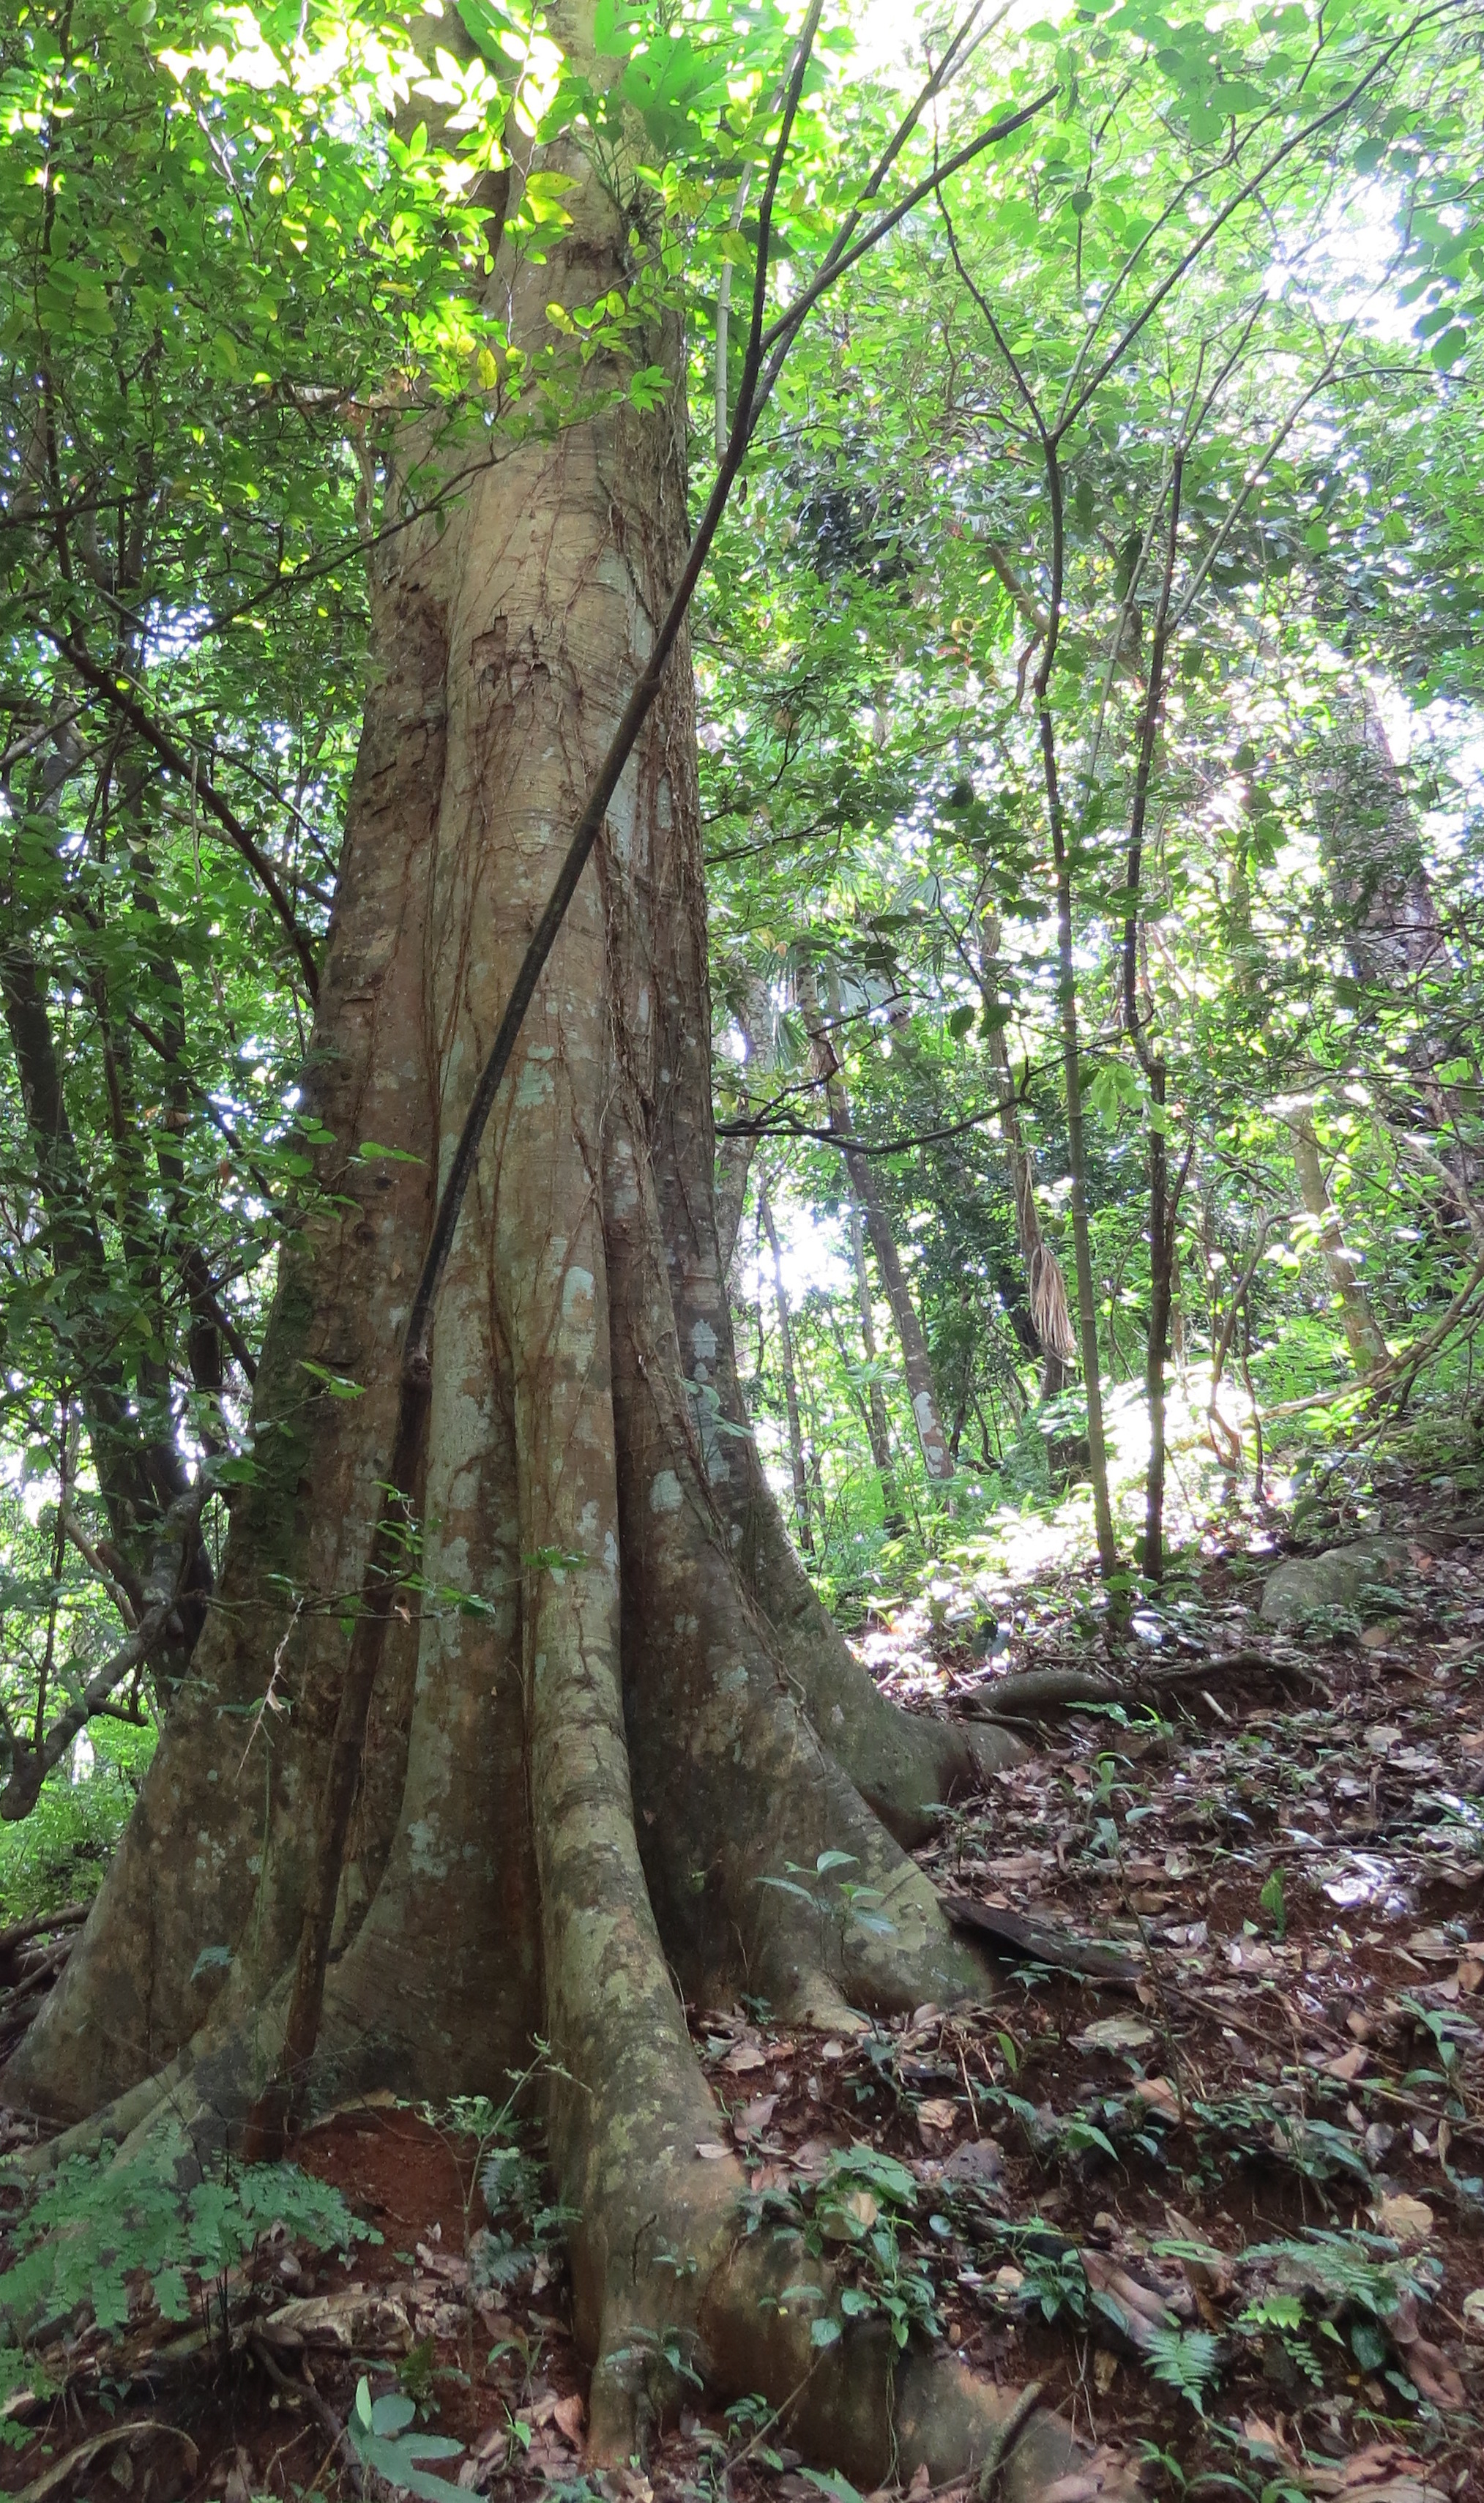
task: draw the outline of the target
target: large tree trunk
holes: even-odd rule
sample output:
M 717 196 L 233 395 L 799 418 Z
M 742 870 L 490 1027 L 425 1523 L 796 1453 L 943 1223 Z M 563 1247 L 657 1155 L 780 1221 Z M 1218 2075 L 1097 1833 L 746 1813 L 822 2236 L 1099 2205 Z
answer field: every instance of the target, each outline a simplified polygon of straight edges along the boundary
M 808 2263 L 740 2232 L 741 2166 L 703 2155 L 726 2131 L 690 2046 L 679 1990 L 707 2003 L 744 1984 L 795 2023 L 984 1995 L 986 1974 L 896 1838 L 1010 1751 L 1004 1739 L 894 1713 L 856 1666 L 807 1583 L 743 1429 L 715 1224 L 703 895 L 688 661 L 681 656 L 631 767 L 529 1013 L 466 1204 L 435 1319 L 421 1566 L 381 1677 L 309 2099 L 383 2081 L 413 2097 L 491 2088 L 539 2029 L 551 2044 L 550 2149 L 571 2235 L 576 2334 L 595 2363 L 591 2445 L 600 2462 L 629 2457 L 642 2406 L 625 2365 L 658 2329 L 694 2336 L 697 2364 L 722 2397 L 761 2389 L 797 2402 L 798 2436 L 866 2483 L 924 2461 L 935 2484 L 984 2455 L 1011 2400 L 952 2366 L 909 2354 L 891 2377 L 880 2345 L 852 2331 L 820 2363 L 806 2305 L 777 2298 Z M 391 539 L 374 589 L 371 691 L 309 1070 L 310 1103 L 337 1142 L 286 1262 L 256 1393 L 258 1481 L 234 1522 L 224 1589 L 121 1847 L 63 1980 L 5 2074 L 9 2100 L 67 2119 L 119 2096 L 112 2126 L 170 2130 L 185 2108 L 196 2148 L 231 2128 L 276 2062 L 328 1741 L 397 1397 L 398 1334 L 437 1179 L 582 796 L 639 667 L 685 545 L 679 400 L 647 416 L 627 407 L 501 448 L 454 510 Z M 538 270 L 512 273 L 517 337 L 535 343 L 551 297 L 584 305 L 623 279 L 624 223 L 577 159 L 572 224 Z M 866 1931 L 827 1880 L 817 1909 L 761 1881 L 830 1848 L 848 1853 L 886 1926 Z M 1009 2462 L 1009 2494 L 1026 2496 L 1072 2464 L 1066 2434 L 1037 2418 Z M 321 1396 L 306 1362 L 361 1384 L 358 1400 Z M 363 1138 L 402 1150 L 407 1161 L 357 1160 Z M 235 1949 L 224 1982 L 202 1949 Z

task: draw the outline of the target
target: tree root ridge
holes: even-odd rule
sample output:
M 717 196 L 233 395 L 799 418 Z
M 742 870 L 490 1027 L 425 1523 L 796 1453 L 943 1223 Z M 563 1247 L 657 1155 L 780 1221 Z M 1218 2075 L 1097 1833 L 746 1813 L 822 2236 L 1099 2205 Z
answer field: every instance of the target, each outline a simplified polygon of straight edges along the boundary
M 1089 2456 L 1062 2418 L 1039 2406 L 1040 2387 L 1006 2389 L 915 2344 L 900 2351 L 883 2321 L 854 2321 L 826 2349 L 815 2344 L 811 2329 L 836 2292 L 832 2271 L 792 2248 L 771 2247 L 755 2236 L 737 2238 L 698 2274 L 689 2300 L 672 2301 L 662 2327 L 652 2314 L 654 2285 L 610 2297 L 590 2402 L 589 2465 L 601 2469 L 627 2464 L 675 2407 L 649 2366 L 664 2348 L 680 2352 L 715 2398 L 727 2402 L 761 2393 L 775 2407 L 779 2430 L 808 2455 L 836 2467 L 866 2490 L 925 2469 L 934 2486 L 962 2479 L 984 2479 L 1004 2503 L 1047 2503 L 1062 2481 L 1087 2471 Z M 1110 2473 L 1110 2493 L 1123 2482 Z
M 1149 1663 L 1125 1678 L 1095 1671 L 1062 1667 L 1033 1669 L 997 1678 L 982 1692 L 971 1708 L 982 1731 L 1005 1722 L 1030 1723 L 1084 1706 L 1154 1703 L 1183 1687 L 1210 1685 L 1227 1674 L 1260 1672 L 1277 1678 L 1294 1677 L 1312 1685 L 1324 1685 L 1317 1673 L 1300 1661 L 1274 1658 L 1263 1652 L 1247 1648 L 1193 1663 Z

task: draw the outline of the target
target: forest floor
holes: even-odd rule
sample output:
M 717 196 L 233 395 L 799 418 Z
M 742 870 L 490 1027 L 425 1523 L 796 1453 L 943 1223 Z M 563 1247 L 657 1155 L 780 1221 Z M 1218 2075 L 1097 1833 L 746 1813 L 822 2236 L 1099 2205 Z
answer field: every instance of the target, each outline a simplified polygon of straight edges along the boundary
M 1445 1494 L 1401 1487 L 1361 1521 L 1335 1518 L 1321 1545 L 1380 1529 L 1406 1540 L 1409 1563 L 1374 1623 L 1331 1617 L 1278 1634 L 1256 1615 L 1261 1571 L 1273 1562 L 1210 1542 L 1164 1611 L 1138 1619 L 1132 1650 L 1212 1661 L 1164 1709 L 1068 1714 L 919 1855 L 933 1880 L 1003 1932 L 999 1985 L 985 2003 L 833 2039 L 777 2026 L 758 2004 L 693 2011 L 693 2032 L 748 2169 L 757 2230 L 791 2229 L 831 2250 L 853 2298 L 1011 2385 L 1035 2380 L 1087 2436 L 1142 2459 L 1149 2491 L 1417 2503 L 1484 2489 L 1484 1521 L 1447 1516 Z M 584 2380 L 568 2326 L 557 2220 L 538 2212 L 534 2168 L 462 2118 L 378 2103 L 340 2110 L 304 2135 L 297 2157 L 379 2234 L 345 2261 L 271 2241 L 235 2288 L 230 2331 L 202 2314 L 181 2370 L 156 2350 L 180 2332 L 137 2321 L 120 2346 L 78 2328 L 50 2361 L 64 2394 L 17 2413 L 0 2486 L 58 2502 L 224 2503 L 351 2490 L 335 2437 L 361 2381 L 416 2402 L 429 2430 L 465 2446 L 440 2473 L 507 2503 L 580 2503 Z M 843 2479 L 812 2474 L 760 2409 L 711 2414 L 679 2356 L 677 2421 L 624 2486 L 625 2503 L 851 2503 Z M 869 1628 L 861 1647 L 893 1694 L 934 1711 L 983 1708 L 1007 1668 L 1087 1660 L 1087 1585 L 1027 1599 L 989 1662 L 915 1604 Z M 835 1870 L 816 1879 L 822 1923 L 854 1916 Z M 1077 1977 L 1079 1939 L 1116 1947 L 1101 1977 Z M 493 2147 L 503 2199 L 478 2185 Z

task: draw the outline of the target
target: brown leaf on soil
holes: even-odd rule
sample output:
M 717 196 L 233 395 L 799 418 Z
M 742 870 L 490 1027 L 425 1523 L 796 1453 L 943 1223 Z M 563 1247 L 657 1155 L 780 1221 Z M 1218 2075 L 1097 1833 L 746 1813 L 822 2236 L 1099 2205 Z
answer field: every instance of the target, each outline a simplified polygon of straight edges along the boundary
M 51 2461 L 15 2498 L 15 2503 L 43 2503 L 59 2489 L 81 2482 L 84 2473 L 102 2452 L 125 2444 L 135 2449 L 144 2435 L 160 2434 L 178 2446 L 186 2459 L 189 2475 L 194 2478 L 198 2460 L 196 2446 L 185 2432 L 159 2419 L 141 2417 L 111 2426 Z
M 958 2107 L 950 2098 L 929 2098 L 919 2105 L 916 2115 L 918 2130 L 925 2143 L 932 2145 L 935 2140 L 954 2133 L 958 2119 Z
M 552 2420 L 569 2442 L 575 2448 L 581 2447 L 585 2409 L 580 2393 L 573 2393 L 557 2401 L 552 2411 Z
M 826 2241 L 851 2241 L 876 2223 L 880 2214 L 879 2203 L 868 2189 L 858 2186 L 837 2203 L 832 2203 L 821 2221 L 821 2230 Z
M 1171 2306 L 1105 2255 L 1088 2246 L 1079 2253 L 1088 2283 L 1098 2300 L 1098 2310 L 1116 2332 L 1121 2331 L 1129 2344 L 1141 2352 L 1147 2346 L 1152 2329 L 1173 2326 L 1175 2315 Z
M 1363 2044 L 1358 2043 L 1351 2049 L 1324 2062 L 1325 2074 L 1349 2082 L 1361 2075 L 1367 2064 L 1369 2054 Z
M 1138 2472 L 1122 2452 L 1112 2446 L 1100 2445 L 1081 2467 L 1043 2489 L 1042 2503 L 1101 2503 L 1099 2499 L 1137 2495 L 1140 2491 Z
M 1373 2444 L 1335 2468 L 1309 2462 L 1305 2472 L 1306 2483 L 1322 2497 L 1342 2496 L 1345 2503 L 1441 2503 L 1441 2488 L 1427 2483 L 1426 2465 L 1398 2443 Z
M 334 2293 L 293 2300 L 258 2323 L 256 2334 L 277 2349 L 297 2350 L 307 2347 L 372 2353 L 405 2352 L 412 2344 L 411 2323 L 400 2299 L 357 2281 Z
M 1404 2247 L 1419 2245 L 1431 2236 L 1434 2222 L 1432 2212 L 1426 2203 L 1407 2193 L 1397 2193 L 1383 2197 L 1371 2212 L 1380 2230 L 1394 2239 Z
M 1432 1927 L 1417 1931 L 1405 1940 L 1406 1949 L 1414 1956 L 1434 1962 L 1453 1962 L 1458 1951 L 1439 1928 Z
M 1418 2336 L 1408 2347 L 1405 2353 L 1405 2371 L 1424 2398 L 1440 2407 L 1457 2410 L 1466 2406 L 1466 2391 L 1460 2376 L 1444 2352 L 1430 2341 Z
M 443 2279 L 453 2285 L 460 2287 L 467 2284 L 469 2274 L 468 2264 L 462 2257 L 449 2253 L 420 2241 L 415 2246 L 416 2256 L 420 2264 L 432 2275 Z
M 1178 2094 L 1170 2080 L 1161 2075 L 1137 2080 L 1132 2089 L 1135 2099 L 1146 2105 L 1158 2109 L 1173 2117 L 1179 2117 L 1180 2106 Z
M 742 2042 L 735 2046 L 726 2056 L 721 2064 L 722 2070 L 733 2074 L 746 2074 L 767 2067 L 767 2058 L 761 2048 L 754 2044 Z
M 1242 2439 L 1251 2450 L 1266 2453 L 1284 2467 L 1296 2472 L 1299 2465 L 1297 2457 L 1279 2427 L 1253 2414 L 1245 2420 L 1242 2429 Z
M 1098 2019 L 1087 2025 L 1074 2040 L 1079 2048 L 1090 2050 L 1133 2049 L 1142 2047 L 1154 2040 L 1153 2030 L 1136 2017 L 1124 2014 Z

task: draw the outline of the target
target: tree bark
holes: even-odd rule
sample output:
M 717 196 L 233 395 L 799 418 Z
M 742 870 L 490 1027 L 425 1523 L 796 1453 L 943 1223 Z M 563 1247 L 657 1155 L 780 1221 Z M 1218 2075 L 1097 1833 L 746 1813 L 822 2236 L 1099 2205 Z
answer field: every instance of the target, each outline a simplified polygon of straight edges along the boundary
M 866 1257 L 863 1216 L 859 1203 L 852 1198 L 849 1210 L 849 1230 L 863 1349 L 872 1375 L 867 1387 L 867 1418 L 869 1441 L 881 1491 L 884 1528 L 889 1537 L 901 1536 L 905 1525 L 900 1506 L 884 1390 L 877 1373 L 878 1354 L 871 1284 Z
M 195 1523 L 190 1526 L 187 1569 L 177 1581 L 173 1537 L 159 1549 L 160 1525 L 187 1486 L 184 1469 L 172 1437 L 142 1432 L 116 1343 L 124 1320 L 68 1114 L 46 993 L 35 961 L 21 939 L 14 934 L 0 952 L 0 990 L 36 1163 L 37 1190 L 70 1330 L 62 1360 L 72 1374 L 108 1522 L 113 1566 L 137 1614 L 145 1586 L 168 1563 L 176 1599 L 154 1648 L 153 1663 L 164 1691 L 172 1690 L 188 1669 L 213 1585 L 209 1557 Z M 155 1382 L 144 1404 L 157 1408 L 162 1386 Z
M 844 1153 L 849 1183 L 861 1208 L 902 1350 L 904 1371 L 926 1471 L 930 1481 L 944 1482 L 953 1476 L 953 1464 L 940 1417 L 936 1388 L 926 1343 L 902 1265 L 892 1226 L 869 1157 L 846 1148 Z M 842 1069 L 828 1033 L 812 968 L 806 963 L 799 968 L 798 986 L 817 1075 L 825 1085 L 829 1127 L 844 1138 L 851 1134 L 850 1110 Z
M 1415 1107 L 1414 1124 L 1432 1130 L 1436 1144 L 1429 1167 L 1476 1239 L 1484 1221 L 1476 1198 L 1482 1160 L 1455 1118 L 1455 1101 L 1436 1072 L 1461 1047 L 1478 1064 L 1470 1037 L 1448 1037 L 1438 1031 L 1438 988 L 1450 976 L 1449 949 L 1431 883 L 1414 811 L 1397 766 L 1374 692 L 1362 683 L 1338 705 L 1339 718 L 1316 782 L 1317 812 L 1333 903 L 1355 977 L 1407 1010 L 1411 1024 L 1404 1050 L 1407 1088 Z
M 718 1242 L 724 1274 L 731 1274 L 756 1143 L 753 1136 L 744 1132 L 723 1138 L 718 1154 L 716 1195 Z M 771 1010 L 764 984 L 752 974 L 746 975 L 736 1010 L 736 1020 L 746 1049 L 745 1075 L 738 1095 L 738 1111 L 743 1114 L 748 1107 L 752 1072 L 765 1073 L 772 1066 Z
M 1300 1106 L 1285 1114 L 1292 1135 L 1295 1176 L 1304 1209 L 1315 1224 L 1315 1239 L 1340 1304 L 1340 1316 L 1353 1364 L 1362 1377 L 1386 1360 L 1387 1347 L 1359 1277 L 1357 1258 L 1346 1244 L 1340 1220 L 1326 1181 L 1311 1109 Z
M 1076 1377 L 1077 1344 L 1062 1270 L 1055 1250 L 1046 1241 L 1035 1198 L 1035 1163 L 1020 1121 L 994 967 L 999 945 L 999 916 L 986 912 L 981 925 L 980 982 L 990 1054 L 999 1099 L 999 1123 L 1012 1187 L 1017 1238 L 1024 1272 L 1031 1321 L 1043 1357 L 1042 1397 L 1047 1400 L 1059 1396 Z
M 759 1218 L 770 1248 L 779 1339 L 780 1368 L 783 1383 L 795 1512 L 801 1548 L 806 1555 L 813 1556 L 813 1545 L 809 1488 L 809 1471 L 801 1421 L 788 1301 L 783 1278 L 780 1247 L 767 1187 L 764 1183 L 759 1190 Z

